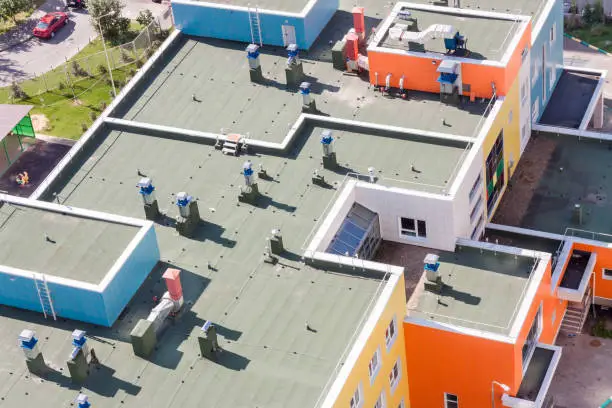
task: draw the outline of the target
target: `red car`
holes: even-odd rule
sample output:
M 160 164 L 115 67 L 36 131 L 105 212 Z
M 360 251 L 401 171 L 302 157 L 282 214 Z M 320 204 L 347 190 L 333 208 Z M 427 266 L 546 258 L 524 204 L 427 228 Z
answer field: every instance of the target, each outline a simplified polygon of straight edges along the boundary
M 37 25 L 33 30 L 33 35 L 37 37 L 46 39 L 54 37 L 56 31 L 61 27 L 67 24 L 68 20 L 68 15 L 63 12 L 53 12 L 47 14 L 41 18 Z

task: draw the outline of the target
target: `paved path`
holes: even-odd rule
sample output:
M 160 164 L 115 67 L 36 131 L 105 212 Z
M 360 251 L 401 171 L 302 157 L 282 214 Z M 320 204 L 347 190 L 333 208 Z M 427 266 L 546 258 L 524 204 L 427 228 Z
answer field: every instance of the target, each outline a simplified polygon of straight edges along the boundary
M 9 85 L 12 81 L 25 79 L 50 70 L 73 56 L 91 41 L 97 35 L 90 21 L 89 16 L 86 11 L 78 10 L 72 12 L 69 23 L 60 29 L 54 38 L 49 40 L 39 40 L 35 38 L 0 52 L 0 87 Z M 166 6 L 144 0 L 128 0 L 124 13 L 126 17 L 135 18 L 140 10 L 147 8 L 151 9 L 155 15 L 162 11 Z M 48 12 L 54 11 L 59 7 L 63 10 L 64 0 L 48 0 L 41 8 L 35 12 L 33 21 Z M 26 27 L 26 32 L 31 31 L 31 27 Z
M 584 68 L 588 68 L 608 70 L 608 78 L 604 87 L 604 93 L 607 98 L 612 98 L 612 84 L 610 81 L 612 73 L 612 57 L 591 49 L 573 40 L 564 37 L 564 65 Z

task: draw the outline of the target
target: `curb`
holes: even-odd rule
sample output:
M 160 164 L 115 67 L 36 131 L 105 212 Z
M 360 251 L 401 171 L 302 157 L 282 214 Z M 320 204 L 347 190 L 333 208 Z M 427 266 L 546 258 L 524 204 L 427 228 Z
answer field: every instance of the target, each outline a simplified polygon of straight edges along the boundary
M 0 48 L 0 52 L 3 52 L 12 48 L 16 46 L 24 43 L 30 41 L 34 36 L 32 35 L 30 35 L 24 39 L 17 42 L 11 44 L 2 48 Z
M 611 53 L 600 48 L 594 46 L 584 41 L 577 38 L 566 33 L 564 33 L 564 36 L 581 44 L 589 48 L 597 51 L 603 54 L 608 56 L 612 56 L 612 53 Z

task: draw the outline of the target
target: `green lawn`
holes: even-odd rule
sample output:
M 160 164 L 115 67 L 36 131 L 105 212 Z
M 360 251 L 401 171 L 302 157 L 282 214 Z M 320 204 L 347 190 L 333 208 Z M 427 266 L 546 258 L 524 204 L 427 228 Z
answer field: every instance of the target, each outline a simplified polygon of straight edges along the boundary
M 612 53 L 612 25 L 597 24 L 592 26 L 588 26 L 566 30 L 568 34 L 580 39 L 590 44 Z
M 45 3 L 45 0 L 33 0 L 32 5 L 30 9 L 24 12 L 17 14 L 16 19 L 18 24 L 28 19 L 34 11 L 40 7 L 41 5 Z M 0 19 L 0 35 L 5 33 L 15 27 L 15 22 L 11 19 Z
M 92 112 L 98 117 L 101 112 L 104 104 L 109 104 L 112 100 L 112 88 L 109 82 L 109 75 L 100 73 L 99 66 L 107 66 L 102 44 L 101 40 L 97 39 L 90 43 L 69 61 L 78 61 L 81 68 L 91 73 L 92 76 L 74 76 L 71 64 L 49 71 L 45 75 L 20 83 L 21 88 L 30 96 L 22 100 L 14 101 L 10 99 L 10 87 L 0 88 L 0 103 L 14 103 L 35 105 L 31 114 L 44 114 L 50 123 L 48 129 L 38 132 L 55 136 L 73 139 L 77 139 L 84 133 L 83 126 L 89 126 L 93 123 Z M 116 64 L 125 64 L 121 59 L 121 51 L 117 49 L 112 52 L 110 57 L 113 70 L 113 76 L 118 93 L 120 89 L 137 70 L 137 63 L 131 63 L 122 67 L 114 68 Z M 135 22 L 130 26 L 135 33 L 141 27 Z M 77 101 L 74 100 L 73 88 Z M 58 86 L 62 83 L 63 90 Z M 107 41 L 107 48 L 111 46 Z M 47 87 L 52 90 L 46 92 Z

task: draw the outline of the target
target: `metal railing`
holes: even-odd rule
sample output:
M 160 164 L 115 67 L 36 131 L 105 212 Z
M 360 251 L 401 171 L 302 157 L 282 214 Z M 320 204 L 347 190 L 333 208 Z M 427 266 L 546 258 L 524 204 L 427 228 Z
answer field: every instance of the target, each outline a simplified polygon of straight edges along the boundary
M 106 76 L 108 71 L 105 52 L 101 51 L 82 58 L 69 60 L 40 74 L 21 76 L 17 78 L 10 77 L 9 74 L 3 74 L 3 82 L 18 84 L 29 97 L 35 97 L 57 89 L 72 89 L 74 98 L 78 98 L 76 92 L 83 93 L 81 88 L 74 89 L 75 85 L 86 80 L 99 79 Z M 131 41 L 115 47 L 107 49 L 109 64 L 113 70 L 126 67 L 144 61 L 155 47 L 163 41 L 162 32 L 172 27 L 171 9 L 167 9 L 155 18 L 150 24 L 140 31 L 136 37 Z M 10 91 L 3 102 L 13 103 L 16 99 Z M 44 100 L 40 98 L 43 106 L 48 106 L 54 103 L 45 104 Z
M 605 242 L 612 242 L 612 235 L 610 234 L 602 233 L 586 230 L 579 229 L 570 227 L 568 227 L 565 231 L 564 235 L 573 237 Z

